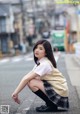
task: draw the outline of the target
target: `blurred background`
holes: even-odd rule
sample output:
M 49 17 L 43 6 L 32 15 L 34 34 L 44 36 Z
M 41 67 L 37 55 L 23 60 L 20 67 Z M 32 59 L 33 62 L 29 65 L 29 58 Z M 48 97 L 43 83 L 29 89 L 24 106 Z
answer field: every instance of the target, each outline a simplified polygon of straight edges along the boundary
M 60 1 L 54 0 L 0 0 L 0 58 L 2 58 L 8 56 L 13 56 L 23 54 L 30 52 L 36 41 L 40 39 L 46 39 L 50 41 L 52 45 L 54 51 L 61 50 L 59 51 L 64 51 L 67 53 L 76 53 L 78 56 L 78 52 L 80 54 L 79 48 L 80 46 L 80 6 L 79 1 L 71 3 L 61 3 L 63 4 L 57 3 Z

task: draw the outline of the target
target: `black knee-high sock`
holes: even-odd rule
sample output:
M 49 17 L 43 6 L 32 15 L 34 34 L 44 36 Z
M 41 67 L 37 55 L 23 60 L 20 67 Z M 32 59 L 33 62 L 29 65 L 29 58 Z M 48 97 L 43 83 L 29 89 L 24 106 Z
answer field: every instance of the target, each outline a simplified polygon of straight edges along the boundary
M 49 100 L 49 98 L 40 90 L 37 91 L 33 93 L 37 94 L 36 95 L 40 97 L 40 98 L 46 102 L 47 106 L 49 106 L 53 107 L 57 109 L 57 106 Z

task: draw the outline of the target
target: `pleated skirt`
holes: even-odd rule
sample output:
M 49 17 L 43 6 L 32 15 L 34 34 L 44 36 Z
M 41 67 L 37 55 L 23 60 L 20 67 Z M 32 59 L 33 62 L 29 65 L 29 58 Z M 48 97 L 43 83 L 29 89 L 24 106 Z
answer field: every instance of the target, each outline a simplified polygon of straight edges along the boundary
M 58 106 L 56 107 L 63 109 L 64 110 L 68 110 L 69 108 L 69 101 L 68 97 L 63 97 L 56 93 L 53 89 L 52 85 L 47 81 L 43 80 L 45 90 L 46 94 L 51 101 L 56 105 Z

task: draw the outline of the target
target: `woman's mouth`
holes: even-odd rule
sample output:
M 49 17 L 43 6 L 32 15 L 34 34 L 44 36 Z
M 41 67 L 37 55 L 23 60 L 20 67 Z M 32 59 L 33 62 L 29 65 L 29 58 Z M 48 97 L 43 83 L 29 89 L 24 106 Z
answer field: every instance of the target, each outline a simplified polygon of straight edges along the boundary
M 37 53 L 35 53 L 35 55 L 40 55 Z

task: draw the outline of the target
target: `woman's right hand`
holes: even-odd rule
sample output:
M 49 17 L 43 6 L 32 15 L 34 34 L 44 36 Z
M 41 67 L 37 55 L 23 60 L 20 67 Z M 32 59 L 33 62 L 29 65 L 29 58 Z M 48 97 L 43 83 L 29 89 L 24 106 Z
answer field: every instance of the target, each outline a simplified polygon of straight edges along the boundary
M 18 97 L 18 94 L 14 93 L 12 95 L 13 100 L 17 103 L 20 104 L 20 101 Z

